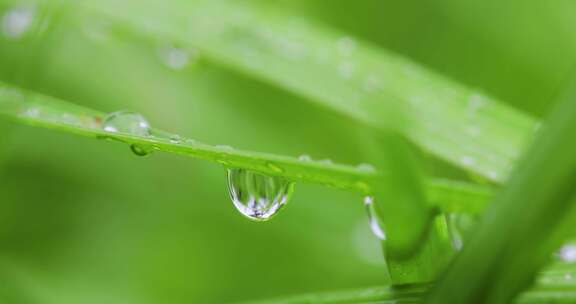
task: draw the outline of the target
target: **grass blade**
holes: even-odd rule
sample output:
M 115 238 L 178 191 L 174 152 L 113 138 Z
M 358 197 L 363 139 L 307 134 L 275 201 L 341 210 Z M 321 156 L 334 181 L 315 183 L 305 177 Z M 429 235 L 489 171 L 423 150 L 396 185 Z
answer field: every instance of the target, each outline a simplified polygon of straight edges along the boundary
M 565 236 L 568 220 L 575 218 L 569 214 L 574 212 L 576 176 L 576 145 L 573 140 L 576 128 L 576 86 L 572 86 L 569 91 L 548 119 L 548 123 L 518 167 L 507 186 L 499 194 L 475 233 L 471 241 L 457 258 L 431 294 L 430 303 L 508 303 L 518 293 L 531 284 L 537 272 L 549 259 L 550 253 L 560 245 L 562 233 Z
M 360 169 L 354 166 L 308 161 L 300 161 L 296 158 L 248 151 L 232 150 L 197 142 L 187 141 L 177 144 L 164 137 L 139 137 L 126 134 L 105 132 L 101 127 L 101 122 L 105 114 L 44 95 L 22 90 L 18 88 L 0 83 L 0 115 L 18 122 L 94 138 L 109 138 L 129 144 L 139 144 L 151 147 L 159 151 L 175 153 L 219 163 L 228 166 L 248 169 L 271 175 L 280 175 L 298 181 L 313 182 L 364 194 L 372 192 L 372 185 L 378 183 L 382 176 L 381 172 Z M 454 209 L 461 209 L 475 212 L 478 207 L 474 205 L 467 206 L 467 201 L 486 201 L 486 194 L 490 189 L 471 185 L 462 187 L 463 184 L 444 180 L 428 180 L 425 185 L 427 194 L 431 196 L 431 205 L 443 206 L 448 213 Z M 446 203 L 456 198 L 463 203 L 457 206 Z M 440 203 L 444 197 L 448 198 L 446 202 Z
M 537 121 L 481 93 L 438 75 L 404 58 L 362 42 L 355 41 L 341 33 L 308 21 L 292 18 L 285 12 L 270 10 L 262 12 L 248 4 L 216 3 L 209 1 L 192 5 L 185 16 L 176 11 L 168 11 L 163 7 L 150 7 L 149 11 L 140 9 L 138 14 L 126 14 L 132 10 L 111 10 L 112 6 L 87 3 L 84 13 L 91 14 L 97 11 L 109 16 L 132 32 L 145 37 L 162 37 L 190 47 L 196 47 L 211 61 L 283 88 L 376 129 L 383 130 L 387 128 L 383 115 L 391 105 L 401 104 L 407 108 L 407 136 L 423 149 L 463 169 L 476 173 L 496 182 L 504 182 L 510 167 L 538 125 Z M 217 23 L 210 19 L 214 14 L 220 16 Z M 150 20 L 162 20 L 152 24 Z
M 425 303 L 424 298 L 429 289 L 434 286 L 430 284 L 409 284 L 411 285 L 377 287 L 306 294 L 282 298 L 245 302 L 242 304 L 300 304 L 309 303 L 322 304 L 365 303 Z M 543 273 L 541 280 L 549 283 L 540 284 L 521 294 L 516 300 L 510 303 L 525 304 L 548 303 L 550 304 L 573 303 L 576 301 L 576 287 L 573 282 L 568 284 L 553 280 L 554 275 Z

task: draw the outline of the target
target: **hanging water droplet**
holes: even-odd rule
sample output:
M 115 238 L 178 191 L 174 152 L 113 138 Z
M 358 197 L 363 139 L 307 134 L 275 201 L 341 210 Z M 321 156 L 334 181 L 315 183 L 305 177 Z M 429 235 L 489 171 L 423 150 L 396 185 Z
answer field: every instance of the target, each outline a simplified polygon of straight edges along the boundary
M 144 145 L 132 144 L 130 147 L 132 152 L 136 155 L 139 156 L 147 156 L 152 153 L 153 149 Z
M 151 132 L 150 125 L 146 119 L 140 114 L 135 112 L 127 111 L 119 111 L 107 115 L 104 119 L 102 126 L 103 129 L 108 132 L 119 133 L 123 133 L 137 136 L 146 137 L 150 136 Z
M 285 178 L 270 176 L 243 169 L 228 169 L 228 187 L 230 196 L 236 208 L 245 216 L 253 220 L 260 221 L 264 221 L 268 220 L 276 214 L 288 201 L 293 191 L 293 183 Z
M 561 260 L 567 263 L 575 263 L 576 261 L 576 244 L 567 244 L 563 246 L 559 250 L 558 254 Z
M 307 162 L 312 161 L 312 160 L 311 156 L 310 156 L 306 154 L 302 154 L 304 155 L 300 155 L 298 158 L 299 161 Z
M 34 20 L 35 14 L 35 8 L 32 6 L 19 6 L 11 9 L 4 14 L 2 18 L 2 31 L 5 36 L 11 39 L 17 39 L 23 36 L 29 29 Z
M 386 236 L 381 224 L 379 218 L 376 214 L 375 208 L 373 204 L 374 200 L 372 196 L 366 196 L 364 199 L 364 204 L 368 215 L 369 225 L 371 229 L 373 234 L 379 239 L 381 240 L 385 240 Z

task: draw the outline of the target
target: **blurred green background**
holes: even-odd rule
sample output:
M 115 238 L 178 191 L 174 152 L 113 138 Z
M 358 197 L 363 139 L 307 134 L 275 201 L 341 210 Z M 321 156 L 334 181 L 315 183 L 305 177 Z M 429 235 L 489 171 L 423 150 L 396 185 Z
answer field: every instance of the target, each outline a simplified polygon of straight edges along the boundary
M 36 128 L 14 125 L 0 119 L 0 297 L 3 303 L 221 303 L 265 298 L 298 293 L 386 284 L 385 269 L 377 240 L 370 235 L 360 196 L 312 185 L 298 184 L 290 205 L 274 220 L 264 223 L 251 222 L 237 213 L 228 197 L 223 168 L 211 163 L 160 153 L 144 158 L 133 155 L 125 145 L 88 139 Z M 155 46 L 121 37 L 92 37 L 84 29 L 55 18 L 47 35 L 35 41 L 17 41 L 0 37 L 0 80 L 26 86 L 41 92 L 102 111 L 133 110 L 142 113 L 154 126 L 210 143 L 285 155 L 310 154 L 314 159 L 327 158 L 350 165 L 370 161 L 371 156 L 362 149 L 366 140 L 365 129 L 347 119 L 316 106 L 296 96 L 202 59 L 182 70 L 171 69 L 160 60 Z M 246 1 L 246 5 L 277 8 L 291 15 L 321 22 L 359 39 L 393 51 L 471 87 L 477 88 L 534 116 L 542 116 L 576 57 L 576 21 L 573 17 L 576 3 L 568 1 L 506 1 L 409 0 L 399 1 L 373 0 L 344 1 L 320 0 Z M 195 1 L 84 1 L 138 12 L 162 7 L 183 14 L 194 9 Z M 431 174 L 450 175 L 452 169 L 432 163 Z M 15 1 L 0 1 L 2 15 L 14 6 Z

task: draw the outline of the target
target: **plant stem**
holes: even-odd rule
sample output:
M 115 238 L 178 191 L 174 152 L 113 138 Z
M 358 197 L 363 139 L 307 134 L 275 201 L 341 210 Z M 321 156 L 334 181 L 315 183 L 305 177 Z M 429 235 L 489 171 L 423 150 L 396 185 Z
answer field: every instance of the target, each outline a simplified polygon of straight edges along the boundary
M 174 153 L 215 162 L 225 166 L 243 168 L 275 176 L 283 176 L 295 181 L 312 182 L 359 193 L 365 195 L 373 192 L 372 185 L 377 184 L 385 173 L 375 170 L 364 170 L 351 165 L 331 164 L 314 161 L 302 161 L 292 157 L 226 148 L 205 144 L 182 137 L 182 143 L 174 143 L 166 136 L 139 137 L 128 134 L 105 132 L 101 125 L 105 114 L 97 111 L 76 105 L 48 96 L 28 91 L 12 86 L 0 83 L 0 115 L 17 122 L 98 139 L 106 138 L 125 143 L 147 146 L 159 151 Z M 488 203 L 490 188 L 440 179 L 426 181 L 425 187 L 427 195 L 431 196 L 430 203 L 448 212 L 456 210 L 466 210 L 473 213 L 478 212 L 479 201 Z M 172 134 L 156 130 L 153 134 Z M 466 201 L 475 202 L 468 207 Z M 458 201 L 462 204 L 449 203 Z

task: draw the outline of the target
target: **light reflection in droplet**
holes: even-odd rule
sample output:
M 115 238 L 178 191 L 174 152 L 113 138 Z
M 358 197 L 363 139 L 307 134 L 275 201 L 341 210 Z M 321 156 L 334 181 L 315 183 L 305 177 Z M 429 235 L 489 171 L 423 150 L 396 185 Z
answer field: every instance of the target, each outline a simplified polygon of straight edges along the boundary
M 2 20 L 2 31 L 5 36 L 11 39 L 18 39 L 27 33 L 34 20 L 35 14 L 35 7 L 31 6 L 18 6 L 9 10 L 3 15 Z
M 376 213 L 374 205 L 374 198 L 371 196 L 366 196 L 364 199 L 364 204 L 368 215 L 369 225 L 372 232 L 377 238 L 381 240 L 385 240 L 386 238 L 385 232 L 381 224 L 378 216 Z

